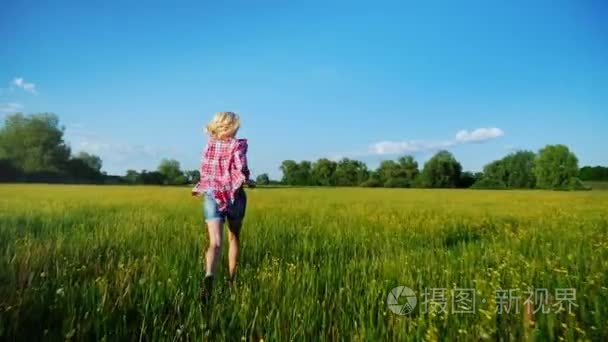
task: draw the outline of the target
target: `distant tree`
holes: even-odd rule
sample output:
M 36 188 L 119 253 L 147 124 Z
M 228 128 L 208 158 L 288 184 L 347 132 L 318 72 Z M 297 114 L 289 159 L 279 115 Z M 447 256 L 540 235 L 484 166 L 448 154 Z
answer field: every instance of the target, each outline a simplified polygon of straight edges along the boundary
M 538 187 L 552 189 L 565 188 L 570 188 L 573 184 L 577 184 L 576 179 L 579 172 L 578 167 L 578 160 L 574 153 L 569 150 L 567 146 L 563 145 L 547 145 L 539 151 L 535 161 L 535 166 L 534 170 Z
M 406 155 L 398 159 L 399 170 L 398 174 L 398 178 L 402 178 L 407 188 L 408 187 L 413 187 L 415 180 L 419 173 L 418 164 L 413 156 Z
M 506 182 L 507 187 L 512 188 L 534 188 L 536 184 L 536 178 L 534 172 L 535 159 L 536 157 L 535 153 L 530 151 L 519 151 L 514 153 L 513 153 L 504 158 L 505 167 L 507 171 L 508 175 Z
M 19 180 L 21 176 L 21 171 L 13 165 L 11 161 L 7 159 L 0 159 L 0 182 L 14 182 Z
M 584 181 L 608 181 L 608 167 L 598 166 L 585 166 L 580 169 L 579 174 L 579 178 Z
M 184 176 L 186 179 L 186 183 L 190 184 L 194 184 L 198 182 L 200 178 L 200 171 L 198 170 L 187 170 L 189 171 L 184 171 Z
M 398 163 L 392 160 L 385 160 L 381 161 L 376 171 L 377 178 L 381 182 L 382 186 L 385 186 L 389 180 L 393 179 L 398 177 L 400 172 Z
M 494 180 L 494 179 L 482 177 L 483 178 L 480 178 L 476 179 L 475 183 L 471 186 L 471 188 L 478 189 L 506 189 L 506 187 L 503 183 L 499 183 Z
M 283 174 L 282 183 L 288 185 L 311 185 L 311 163 L 308 161 L 303 161 L 299 163 L 292 160 L 286 160 L 282 162 L 282 163 L 280 168 Z
M 101 173 L 102 163 L 102 162 L 101 158 L 95 155 L 87 153 L 88 152 L 80 152 L 80 153 L 73 157 L 73 159 L 77 159 L 82 161 L 83 162 L 91 169 L 97 172 L 97 173 Z
M 450 152 L 443 150 L 436 153 L 430 160 L 425 163 L 422 173 L 422 181 L 425 187 L 436 188 L 454 188 L 458 186 L 462 172 L 462 168 L 460 164 Z
M 423 188 L 425 187 L 423 177 L 421 172 L 419 172 L 417 176 L 416 176 L 411 184 L 411 187 L 416 188 Z
M 483 178 L 478 180 L 478 184 L 474 187 L 481 188 L 489 188 L 498 189 L 507 188 L 508 174 L 504 160 L 501 159 L 491 162 L 484 166 L 483 173 Z
M 476 188 L 493 188 L 497 189 L 504 188 L 531 188 L 535 187 L 536 179 L 534 172 L 535 154 L 529 151 L 519 151 L 508 155 L 502 159 L 491 162 L 484 167 L 483 178 L 477 180 Z
M 269 181 L 269 185 L 280 185 L 284 184 L 282 182 L 278 180 L 270 179 Z
M 407 179 L 400 177 L 396 177 L 398 178 L 391 178 L 386 181 L 383 186 L 387 188 L 409 188 L 412 184 L 406 180 Z
M 77 158 L 72 158 L 67 162 L 66 171 L 66 175 L 70 182 L 101 182 L 103 177 L 102 173 L 97 169 L 90 166 L 85 159 Z
M 60 173 L 64 171 L 70 156 L 70 150 L 63 140 L 64 129 L 59 126 L 59 118 L 54 114 L 44 113 L 25 116 L 19 113 L 6 117 L 4 125 L 0 130 L 0 159 L 9 159 L 13 166 L 26 173 L 32 173 L 51 172 Z
M 146 170 L 142 170 L 142 171 L 139 177 L 140 182 L 143 184 L 159 185 L 166 184 L 166 179 L 165 175 L 158 171 L 154 171 L 150 172 Z
M 419 173 L 418 164 L 412 156 L 407 155 L 399 158 L 397 161 L 389 160 L 382 161 L 376 171 L 377 175 L 383 186 L 388 187 L 414 187 L 416 179 Z
M 183 185 L 188 184 L 188 182 L 185 175 L 183 173 L 173 180 L 172 186 L 173 185 Z
M 314 185 L 326 186 L 330 186 L 335 185 L 334 178 L 334 174 L 337 167 L 337 163 L 326 158 L 322 158 L 313 163 L 311 170 L 311 175 L 312 181 Z
M 296 182 L 296 175 L 298 168 L 298 164 L 296 161 L 290 160 L 284 160 L 281 165 L 280 169 L 282 172 L 282 183 L 288 185 L 294 185 Z
M 163 159 L 160 164 L 158 168 L 158 172 L 164 177 L 163 184 L 175 185 L 186 184 L 186 179 L 183 174 L 180 168 L 180 164 L 177 160 L 169 159 Z
M 298 166 L 298 169 L 296 175 L 296 181 L 297 179 L 296 185 L 312 185 L 311 178 L 311 171 L 312 165 L 310 161 L 301 161 Z
M 460 179 L 458 186 L 458 187 L 463 188 L 468 188 L 472 186 L 476 181 L 477 179 L 476 174 L 468 171 L 462 173 Z
M 133 170 L 127 170 L 125 177 L 124 177 L 126 182 L 130 184 L 136 184 L 140 183 L 141 179 L 140 180 L 140 175 L 137 171 Z
M 256 177 L 256 183 L 259 185 L 269 185 L 270 183 L 270 179 L 267 173 L 262 173 Z
M 361 186 L 366 187 L 381 187 L 384 185 L 378 173 L 376 172 L 370 172 L 368 179 L 361 184 Z
M 116 185 L 125 184 L 125 178 L 121 176 L 115 175 L 108 175 L 104 172 L 102 175 L 103 184 L 110 185 Z
M 334 184 L 338 186 L 356 186 L 362 184 L 368 178 L 369 174 L 367 167 L 363 162 L 346 158 L 344 158 L 337 163 L 336 168 L 334 174 Z

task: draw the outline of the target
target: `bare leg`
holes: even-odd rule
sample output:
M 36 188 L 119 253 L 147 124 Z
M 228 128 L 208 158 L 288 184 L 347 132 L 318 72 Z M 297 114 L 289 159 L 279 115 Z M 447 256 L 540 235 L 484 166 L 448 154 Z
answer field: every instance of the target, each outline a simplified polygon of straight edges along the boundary
M 214 274 L 217 267 L 217 262 L 219 258 L 221 250 L 222 240 L 222 220 L 218 219 L 216 220 L 212 220 L 207 222 L 209 237 L 209 246 L 206 253 L 206 277 Z
M 228 222 L 229 228 L 229 271 L 230 281 L 235 281 L 236 272 L 240 250 L 240 239 L 239 237 L 242 224 L 242 220 Z

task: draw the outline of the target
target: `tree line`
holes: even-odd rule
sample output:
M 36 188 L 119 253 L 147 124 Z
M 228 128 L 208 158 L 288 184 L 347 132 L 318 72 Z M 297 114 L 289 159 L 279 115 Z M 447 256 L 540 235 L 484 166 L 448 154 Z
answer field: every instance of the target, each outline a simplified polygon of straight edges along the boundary
M 100 157 L 84 152 L 74 154 L 64 140 L 64 128 L 59 126 L 59 119 L 55 114 L 45 113 L 26 115 L 16 113 L 5 118 L 4 124 L 0 130 L 0 181 L 9 182 L 41 182 L 115 184 L 139 184 L 178 185 L 196 183 L 199 178 L 199 172 L 195 170 L 191 171 L 182 171 L 178 161 L 170 159 L 163 160 L 155 171 L 144 170 L 140 171 L 130 170 L 123 176 L 108 175 L 102 171 L 102 161 Z
M 141 172 L 134 170 L 127 170 L 125 176 L 121 176 L 121 182 L 128 184 L 141 184 L 168 185 L 180 185 L 193 184 L 198 182 L 200 175 L 198 170 L 190 170 L 182 171 L 179 162 L 173 159 L 163 159 L 158 166 L 157 170 L 153 171 L 142 170 Z
M 54 181 L 77 182 L 95 182 L 101 180 L 101 172 L 102 162 L 99 157 L 83 152 L 74 155 L 63 139 L 63 130 L 59 128 L 59 121 L 56 115 L 47 113 L 26 116 L 19 114 L 10 115 L 6 118 L 3 126 L 0 130 L 0 179 L 4 181 Z
M 458 188 L 525 189 L 534 188 L 557 189 L 581 189 L 586 188 L 581 181 L 608 181 L 608 168 L 601 166 L 585 166 L 579 170 L 577 157 L 565 145 L 548 145 L 536 152 L 518 151 L 485 165 L 482 172 L 463 171 L 462 166 L 450 152 L 443 150 L 436 153 L 421 168 L 413 156 L 406 155 L 394 160 L 383 160 L 375 170 L 370 170 L 366 164 L 360 161 L 347 158 L 337 161 L 321 158 L 314 162 L 286 160 L 281 163 L 282 178 L 279 182 L 271 180 L 268 174 L 260 174 L 256 179 L 259 185 L 278 184 L 301 186 L 352 186 L 402 188 Z M 56 115 L 48 113 L 25 115 L 18 113 L 6 117 L 4 124 L 0 129 L 0 182 L 51 182 L 74 183 L 130 184 L 179 185 L 196 183 L 200 177 L 198 170 L 181 170 L 179 161 L 171 159 L 163 159 L 156 170 L 128 170 L 124 176 L 108 175 L 101 171 L 103 161 L 97 156 L 84 152 L 74 154 L 64 140 L 64 128 L 59 126 L 59 120 Z
M 608 181 L 608 167 L 598 166 L 585 166 L 580 169 L 579 176 L 581 180 L 586 181 Z
M 462 170 L 462 166 L 450 152 L 443 150 L 438 152 L 427 161 L 421 169 L 413 156 L 406 155 L 394 160 L 383 160 L 376 170 L 369 170 L 364 162 L 345 158 L 339 161 L 334 161 L 323 158 L 313 163 L 306 161 L 297 162 L 292 160 L 284 160 L 280 167 L 283 174 L 282 183 L 290 185 L 338 186 L 353 186 L 399 188 L 470 188 L 515 189 L 544 188 L 551 189 L 583 189 L 584 186 L 579 178 L 578 159 L 565 145 L 548 145 L 536 153 L 529 151 L 519 151 L 485 165 L 482 172 L 473 173 Z

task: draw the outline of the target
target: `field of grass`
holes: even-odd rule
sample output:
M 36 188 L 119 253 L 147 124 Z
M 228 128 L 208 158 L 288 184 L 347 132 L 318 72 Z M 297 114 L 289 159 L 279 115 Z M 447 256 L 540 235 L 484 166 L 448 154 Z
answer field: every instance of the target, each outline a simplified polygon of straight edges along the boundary
M 198 298 L 202 267 L 201 256 L 207 240 L 203 227 L 199 200 L 190 198 L 188 188 L 24 185 L 1 185 L 0 190 L 0 340 L 118 340 L 199 339 L 263 340 L 434 340 L 525 339 L 608 340 L 608 191 L 581 192 L 291 188 L 248 190 L 249 205 L 242 237 L 242 255 L 237 286 L 229 289 L 219 284 L 211 305 L 203 310 Z M 402 285 L 413 289 L 419 302 L 412 314 L 401 316 L 390 311 L 385 301 L 392 288 Z M 549 313 L 524 314 L 525 289 L 547 289 Z M 475 313 L 453 313 L 452 297 L 453 288 L 475 289 Z M 437 304 L 429 304 L 429 312 L 423 312 L 425 289 L 447 289 L 447 311 L 442 313 Z M 520 300 L 513 299 L 510 313 L 497 312 L 497 289 L 519 289 Z M 572 311 L 555 312 L 559 302 L 554 290 L 564 288 L 577 289 Z M 223 253 L 221 277 L 226 274 L 226 257 Z

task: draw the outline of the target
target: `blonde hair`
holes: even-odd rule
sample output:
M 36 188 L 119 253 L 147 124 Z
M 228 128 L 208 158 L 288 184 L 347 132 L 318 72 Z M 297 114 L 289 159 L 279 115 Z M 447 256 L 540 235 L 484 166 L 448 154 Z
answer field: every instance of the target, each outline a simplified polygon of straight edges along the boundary
M 206 129 L 207 133 L 214 138 L 219 139 L 225 139 L 234 137 L 240 127 L 240 119 L 237 113 L 231 112 L 218 112 L 211 121 L 207 124 Z

